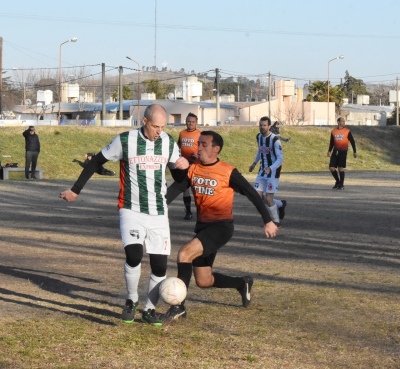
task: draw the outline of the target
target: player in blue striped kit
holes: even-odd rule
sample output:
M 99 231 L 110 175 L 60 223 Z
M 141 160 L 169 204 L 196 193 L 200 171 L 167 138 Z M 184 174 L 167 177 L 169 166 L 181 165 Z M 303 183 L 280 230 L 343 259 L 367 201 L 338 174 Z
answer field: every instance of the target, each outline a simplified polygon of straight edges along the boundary
M 262 198 L 265 198 L 267 209 L 273 221 L 278 223 L 285 217 L 286 200 L 281 200 L 274 198 L 274 196 L 278 190 L 283 160 L 283 155 L 282 146 L 278 136 L 270 132 L 271 122 L 270 118 L 265 116 L 260 119 L 259 126 L 260 133 L 258 133 L 256 137 L 258 148 L 255 158 L 249 169 L 250 173 L 253 171 L 258 162 L 260 162 L 260 168 L 255 182 L 254 187 Z

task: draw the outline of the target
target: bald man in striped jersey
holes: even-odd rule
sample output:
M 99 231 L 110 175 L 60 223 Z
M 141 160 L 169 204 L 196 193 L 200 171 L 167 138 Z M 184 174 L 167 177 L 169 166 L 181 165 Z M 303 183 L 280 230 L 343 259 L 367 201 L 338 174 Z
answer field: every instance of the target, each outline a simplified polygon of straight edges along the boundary
M 158 326 L 163 324 L 155 310 L 159 297 L 159 284 L 166 278 L 167 260 L 171 247 L 168 211 L 165 197 L 166 193 L 166 180 L 165 173 L 167 166 L 173 170 L 183 170 L 189 167 L 188 160 L 180 156 L 178 146 L 171 136 L 163 131 L 167 121 L 167 114 L 162 106 L 154 104 L 147 107 L 144 113 L 143 126 L 136 130 L 132 130 L 119 134 L 114 140 L 95 156 L 84 169 L 72 188 L 61 193 L 60 197 L 69 202 L 76 199 L 86 183 L 100 166 L 111 160 L 120 162 L 120 189 L 118 199 L 118 204 L 120 219 L 120 230 L 126 258 L 124 265 L 124 273 L 126 282 L 127 296 L 126 302 L 122 312 L 122 320 L 127 323 L 134 322 L 135 312 L 138 305 L 138 288 L 141 271 L 141 263 L 145 249 L 150 258 L 151 275 L 149 280 L 147 296 L 142 315 L 142 321 Z

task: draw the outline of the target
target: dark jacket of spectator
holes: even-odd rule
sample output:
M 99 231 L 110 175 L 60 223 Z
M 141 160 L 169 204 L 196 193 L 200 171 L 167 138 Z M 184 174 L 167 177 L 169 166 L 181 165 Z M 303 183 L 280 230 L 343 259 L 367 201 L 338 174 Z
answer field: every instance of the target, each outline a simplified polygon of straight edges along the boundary
M 22 133 L 25 138 L 25 151 L 29 151 L 40 152 L 40 145 L 39 136 L 38 136 L 35 131 L 32 135 L 30 132 L 33 129 L 30 127 Z

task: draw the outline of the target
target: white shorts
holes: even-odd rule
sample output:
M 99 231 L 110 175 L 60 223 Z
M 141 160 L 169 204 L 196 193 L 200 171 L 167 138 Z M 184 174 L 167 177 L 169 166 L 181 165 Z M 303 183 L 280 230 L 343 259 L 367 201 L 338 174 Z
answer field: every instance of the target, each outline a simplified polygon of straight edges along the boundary
M 254 187 L 257 191 L 265 193 L 272 193 L 274 194 L 278 192 L 279 182 L 279 178 L 269 178 L 265 177 L 257 176 L 256 181 L 255 179 Z
M 119 211 L 120 219 L 120 229 L 122 241 L 124 247 L 131 244 L 141 244 L 145 246 L 147 254 L 151 254 L 170 255 L 171 247 L 170 231 L 168 215 L 150 215 L 136 212 L 122 207 Z

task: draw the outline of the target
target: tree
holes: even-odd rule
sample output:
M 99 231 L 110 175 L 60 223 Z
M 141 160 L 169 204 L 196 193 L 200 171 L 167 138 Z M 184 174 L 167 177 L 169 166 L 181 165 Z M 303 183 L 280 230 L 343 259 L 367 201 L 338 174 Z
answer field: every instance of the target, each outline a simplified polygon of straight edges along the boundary
M 367 91 L 365 83 L 360 79 L 356 79 L 356 78 L 350 76 L 348 71 L 346 69 L 345 75 L 344 90 L 345 94 L 353 104 L 353 97 L 354 97 L 358 95 L 369 95 Z
M 320 81 L 316 81 L 308 86 L 309 93 L 306 98 L 306 101 L 321 102 L 327 102 L 328 98 L 328 82 Z M 329 102 L 335 102 L 335 110 L 338 114 L 340 105 L 342 106 L 343 100 L 346 96 L 346 94 L 343 83 L 339 85 L 335 86 L 329 88 Z
M 309 93 L 306 98 L 307 101 L 320 102 L 326 102 L 327 100 L 327 86 L 328 86 L 327 82 L 325 82 L 317 80 L 309 85 L 308 88 Z
M 130 89 L 127 85 L 123 85 L 122 88 L 122 95 L 123 99 L 121 100 L 131 100 L 132 98 L 132 93 Z M 114 101 L 119 101 L 119 86 L 117 86 L 114 90 L 112 94 L 112 97 Z
M 377 85 L 373 85 L 368 87 L 368 92 L 370 96 L 370 104 L 372 105 L 381 106 L 381 105 L 385 106 L 389 105 L 389 91 L 391 90 L 395 90 L 396 88 L 394 84 L 388 85 L 379 84 Z
M 12 88 L 10 77 L 3 77 L 0 74 L 0 78 L 2 78 L 2 97 L 1 102 L 2 104 L 0 113 L 5 111 L 8 110 L 12 110 L 13 105 L 15 105 L 15 103 L 19 101 L 18 91 Z M 8 72 L 3 72 L 3 74 L 4 74 Z
M 168 95 L 169 92 L 174 91 L 175 87 L 173 84 L 163 84 L 158 81 L 160 80 L 154 79 L 149 79 L 144 81 L 143 82 L 143 86 L 144 85 L 147 92 L 150 93 L 155 93 L 157 99 L 164 99 L 166 95 Z

